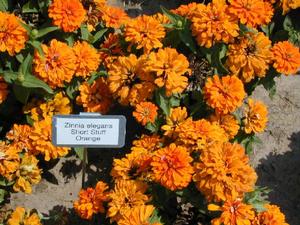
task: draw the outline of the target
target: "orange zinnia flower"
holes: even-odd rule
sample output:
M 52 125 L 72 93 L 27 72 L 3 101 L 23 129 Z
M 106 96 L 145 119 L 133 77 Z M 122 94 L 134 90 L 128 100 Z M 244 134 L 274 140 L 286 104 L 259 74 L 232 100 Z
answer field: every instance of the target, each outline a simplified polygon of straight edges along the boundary
M 159 48 L 163 46 L 161 42 L 162 40 L 165 36 L 165 32 L 164 28 L 160 23 L 160 22 L 153 17 L 151 16 L 143 15 L 136 18 L 132 19 L 126 24 L 124 33 L 125 37 L 125 40 L 133 44 L 135 44 L 138 46 L 135 48 L 139 49 L 143 48 L 145 53 L 149 53 L 153 48 Z
M 222 211 L 222 213 L 220 217 L 212 220 L 211 223 L 213 225 L 252 225 L 255 217 L 255 213 L 253 207 L 244 203 L 243 203 L 241 199 L 237 199 L 233 201 L 231 200 L 226 200 L 222 207 L 212 204 L 208 205 L 208 209 L 214 211 Z
M 217 113 L 223 114 L 227 114 L 235 111 L 237 107 L 241 106 L 246 94 L 244 88 L 242 81 L 235 76 L 224 76 L 220 79 L 218 75 L 214 75 L 213 78 L 208 78 L 205 85 L 204 90 L 204 96 L 206 100 L 208 105 L 217 111 Z
M 201 152 L 200 158 L 200 162 L 195 164 L 195 174 L 193 178 L 196 183 L 197 188 L 204 194 L 208 201 L 217 201 L 215 202 L 223 201 L 229 198 L 233 198 L 242 197 L 244 193 L 252 191 L 257 178 L 255 171 L 249 164 L 249 159 L 245 152 L 244 148 L 241 145 L 228 143 L 220 144 L 216 143 L 207 147 L 206 149 Z
M 28 39 L 28 35 L 26 30 L 22 27 L 21 23 L 23 23 L 23 21 L 17 17 L 15 15 L 4 12 L 0 12 L 0 28 L 1 26 L 0 33 L 0 52 L 4 52 L 6 51 L 8 52 L 10 56 L 15 56 L 14 55 L 22 50 L 25 46 L 25 44 Z
M 154 82 L 159 87 L 166 87 L 166 95 L 169 96 L 176 93 L 182 93 L 186 88 L 188 84 L 188 79 L 185 75 L 190 73 L 189 64 L 188 60 L 183 54 L 179 54 L 176 49 L 170 48 L 166 48 L 162 49 L 159 49 L 158 52 L 152 52 L 149 56 L 147 63 L 147 70 L 156 74 L 157 77 Z
M 132 210 L 127 212 L 123 217 L 123 218 L 118 221 L 118 225 L 162 225 L 162 224 L 154 222 L 155 223 L 150 223 L 149 220 L 155 209 L 155 207 L 151 205 L 142 205 L 140 206 L 134 207 Z
M 239 27 L 236 21 L 234 21 L 228 11 L 228 7 L 225 2 L 226 1 L 220 0 L 214 0 L 205 7 L 200 6 L 200 10 L 193 13 L 192 19 L 192 28 L 191 26 L 193 36 L 195 36 L 197 41 L 200 46 L 204 46 L 207 48 L 209 48 L 217 42 L 221 42 L 228 43 L 233 42 L 234 38 L 238 36 Z
M 115 98 L 118 98 L 119 102 L 124 105 L 129 105 L 127 104 L 135 105 L 140 102 L 144 101 L 151 96 L 154 89 L 153 78 L 152 74 L 146 73 L 143 69 L 143 59 L 141 58 L 138 59 L 133 53 L 128 56 L 121 56 L 117 58 L 114 62 L 108 65 L 108 79 L 109 87 Z
M 108 56 L 117 56 L 124 55 L 123 51 L 122 53 L 122 48 L 120 44 L 120 35 L 116 33 L 109 33 L 108 38 L 107 36 L 105 40 L 100 46 L 100 57 L 102 61 L 104 61 L 106 67 L 109 63 L 106 62 L 106 59 L 110 57 Z
M 260 25 L 266 25 L 270 22 L 273 15 L 273 8 L 271 4 L 262 0 L 229 0 L 230 5 L 229 8 L 229 12 L 236 16 L 240 21 L 241 23 L 254 28 Z
M 245 115 L 245 119 L 243 120 L 245 128 L 245 132 L 249 134 L 253 132 L 258 133 L 263 132 L 266 126 L 268 119 L 267 115 L 268 115 L 267 107 L 261 102 L 259 101 L 254 101 L 252 98 L 248 99 L 248 107 L 245 111 L 244 113 Z
M 133 115 L 136 119 L 139 122 L 144 126 L 148 123 L 154 123 L 157 116 L 157 112 L 158 108 L 156 105 L 150 102 L 141 102 L 135 106 L 136 108 L 134 112 L 133 111 Z
M 116 7 L 106 5 L 106 6 L 102 8 L 101 12 L 102 14 L 101 18 L 104 22 L 106 26 L 107 27 L 116 28 L 120 28 L 121 25 L 126 24 L 126 23 L 129 19 L 128 15 L 127 14 L 124 10 L 124 9 Z
M 298 0 L 281 0 L 281 4 L 282 6 L 283 12 L 282 14 L 284 15 L 290 11 L 290 10 L 299 8 L 300 6 L 300 1 Z
M 81 189 L 79 193 L 79 200 L 75 201 L 73 205 L 76 212 L 81 218 L 89 220 L 92 219 L 93 214 L 102 213 L 106 212 L 105 211 L 103 204 L 104 202 L 108 201 L 108 192 L 106 192 L 108 188 L 107 184 L 101 181 L 99 181 L 96 185 L 95 189 L 93 188 Z
M 32 146 L 31 141 L 29 138 L 32 128 L 28 125 L 22 125 L 14 124 L 12 129 L 6 134 L 6 138 L 12 142 L 11 145 L 13 145 L 20 153 L 23 150 L 30 153 L 32 149 Z
M 150 200 L 148 196 L 144 194 L 147 188 L 147 187 L 144 183 L 132 180 L 125 180 L 121 179 L 116 181 L 114 189 L 109 195 L 110 199 L 110 201 L 108 204 L 109 210 L 108 208 L 107 216 L 111 218 L 112 221 L 116 221 L 120 220 L 123 216 L 134 208 L 134 207 L 143 205 Z
M 229 45 L 229 49 L 227 53 L 228 57 L 226 64 L 227 64 L 229 69 L 233 74 L 238 76 L 245 82 L 249 82 L 257 76 L 260 77 L 264 77 L 272 59 L 271 45 L 271 41 L 263 33 L 259 32 L 260 33 L 249 33 L 241 38 L 239 40 L 237 43 Z
M 19 153 L 19 152 L 14 146 L 5 144 L 4 142 L 0 141 L 0 175 L 6 178 L 6 179 L 10 181 L 11 180 L 13 175 L 19 167 L 20 160 Z
M 76 63 L 77 67 L 75 72 L 76 76 L 86 77 L 90 75 L 98 69 L 100 62 L 100 56 L 95 48 L 90 45 L 86 42 L 76 42 L 76 43 L 73 48 L 75 54 L 77 59 Z
M 177 9 L 171 10 L 172 12 L 181 16 L 186 17 L 191 20 L 197 12 L 203 11 L 206 10 L 206 5 L 199 3 L 193 2 L 186 5 L 180 5 Z
M 77 104 L 82 105 L 86 112 L 99 112 L 103 114 L 107 113 L 109 110 L 112 103 L 112 97 L 109 89 L 106 82 L 103 78 L 98 78 L 98 79 L 94 81 L 92 85 L 90 85 L 86 82 L 83 83 L 79 88 L 80 94 L 76 99 Z
M 281 212 L 279 207 L 275 205 L 265 204 L 266 211 L 260 212 L 258 215 L 258 225 L 288 225 L 288 223 L 286 223 L 285 216 L 282 212 Z
M 16 180 L 13 187 L 14 191 L 18 192 L 22 191 L 26 193 L 31 193 L 32 189 L 31 185 L 40 183 L 41 177 L 41 169 L 38 168 L 38 161 L 35 156 L 27 154 L 25 154 L 22 159 L 19 167 L 15 174 L 15 178 Z
M 61 147 L 57 147 L 52 144 L 52 127 L 51 129 L 52 124 L 51 117 L 48 117 L 43 120 L 35 122 L 33 127 L 34 127 L 29 137 L 32 141 L 32 143 L 34 150 L 44 155 L 45 160 L 48 161 L 51 159 L 55 159 L 66 155 L 70 149 L 71 148 Z
M 185 147 L 181 146 L 177 146 L 173 143 L 167 147 L 160 149 L 154 153 L 151 164 L 154 178 L 155 180 L 165 187 L 173 191 L 187 187 L 191 180 L 193 172 L 193 168 L 190 163 L 194 160 L 190 156 L 188 151 Z
M 284 42 L 279 42 L 274 45 L 272 49 L 274 62 L 273 67 L 280 73 L 282 73 L 286 75 L 293 74 L 294 74 L 299 70 L 300 66 L 300 57 L 299 48 L 298 48 L 287 41 L 282 41 Z
M 142 135 L 139 139 L 135 140 L 134 140 L 132 144 L 133 144 L 132 149 L 131 147 L 132 152 L 153 152 L 158 149 L 161 141 L 160 137 L 157 135 L 147 136 L 149 135 Z
M 7 221 L 7 225 L 21 225 L 19 224 L 26 225 L 42 225 L 42 224 L 38 215 L 30 210 L 25 210 L 25 208 L 19 207 L 17 207 L 13 213 L 10 216 L 9 220 Z
M 34 65 L 34 71 L 36 75 L 47 83 L 52 87 L 63 87 L 65 82 L 70 82 L 72 79 L 76 69 L 76 57 L 73 51 L 66 43 L 60 42 L 55 39 L 53 39 L 50 43 L 49 47 L 43 44 L 42 49 L 44 53 L 44 56 L 40 56 L 40 55 L 36 50 L 33 63 Z
M 225 115 L 224 115 L 217 114 L 213 115 L 209 118 L 211 122 L 217 123 L 220 126 L 224 129 L 229 139 L 233 139 L 236 135 L 238 132 L 240 127 L 237 120 L 233 115 L 229 114 Z
M 3 77 L 1 75 L 0 77 L 0 104 L 6 100 L 8 93 L 8 84 L 5 82 Z
M 85 20 L 86 11 L 85 11 L 83 6 L 80 1 L 81 0 L 53 0 L 51 5 L 48 7 L 49 17 L 53 19 L 53 24 L 63 29 L 63 31 L 68 32 L 72 32 L 78 29 L 83 21 Z

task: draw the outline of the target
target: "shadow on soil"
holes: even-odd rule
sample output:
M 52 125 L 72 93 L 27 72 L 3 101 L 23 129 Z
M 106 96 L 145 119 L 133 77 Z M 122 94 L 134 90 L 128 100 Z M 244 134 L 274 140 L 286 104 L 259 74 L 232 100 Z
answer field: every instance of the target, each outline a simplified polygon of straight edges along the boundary
M 300 132 L 292 134 L 290 138 L 289 137 L 290 142 L 289 146 L 291 150 L 283 155 L 276 155 L 272 153 L 268 155 L 266 159 L 261 159 L 260 164 L 256 169 L 258 176 L 258 185 L 268 187 L 273 190 L 269 195 L 269 199 L 271 203 L 278 205 L 286 216 L 287 222 L 291 225 L 300 225 L 300 187 Z

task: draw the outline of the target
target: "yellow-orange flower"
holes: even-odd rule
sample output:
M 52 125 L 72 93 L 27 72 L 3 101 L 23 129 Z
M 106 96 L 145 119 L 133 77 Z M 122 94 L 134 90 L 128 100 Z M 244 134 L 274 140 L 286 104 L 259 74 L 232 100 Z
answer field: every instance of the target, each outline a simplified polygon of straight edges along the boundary
M 44 56 L 40 56 L 40 55 L 36 50 L 33 63 L 34 65 L 34 71 L 36 75 L 47 83 L 52 87 L 63 87 L 65 82 L 70 82 L 72 79 L 76 69 L 76 57 L 73 51 L 66 43 L 60 42 L 54 39 L 50 42 L 50 46 L 42 44 L 42 49 L 44 53 Z
M 216 110 L 217 113 L 223 114 L 227 114 L 235 111 L 237 107 L 241 106 L 246 94 L 244 90 L 243 84 L 241 80 L 235 76 L 224 76 L 220 79 L 218 75 L 214 75 L 213 78 L 208 78 L 205 85 L 204 90 L 204 96 L 206 101 L 209 106 Z
M 53 24 L 63 29 L 63 31 L 68 32 L 72 32 L 78 29 L 83 21 L 85 20 L 86 11 L 84 10 L 83 6 L 80 1 L 81 0 L 53 0 L 51 5 L 50 5 L 48 9 L 49 17 L 53 20 Z
M 28 39 L 27 31 L 22 27 L 21 23 L 23 23 L 23 21 L 17 17 L 15 15 L 4 12 L 0 12 L 0 28 L 1 26 L 0 33 L 0 52 L 4 52 L 6 51 L 12 56 L 21 51 L 25 46 L 25 44 Z
M 140 58 L 138 59 L 133 53 L 128 56 L 121 56 L 117 58 L 114 62 L 108 65 L 108 79 L 109 87 L 111 91 L 115 98 L 118 98 L 119 102 L 124 105 L 129 105 L 127 104 L 135 105 L 140 102 L 144 101 L 151 96 L 154 89 L 153 76 L 143 70 L 144 59 Z
M 143 205 L 150 200 L 148 196 L 144 194 L 146 190 L 147 186 L 144 184 L 140 182 L 132 180 L 123 180 L 121 179 L 116 181 L 114 189 L 109 195 L 109 196 L 111 200 L 108 204 L 109 210 L 108 208 L 107 216 L 111 218 L 112 221 L 117 221 L 119 220 L 127 213 L 137 206 Z
M 285 215 L 281 212 L 279 207 L 275 205 L 265 204 L 266 211 L 260 212 L 258 215 L 258 225 L 288 225 L 288 224 L 285 219 Z
M 268 119 L 268 114 L 267 107 L 262 102 L 258 101 L 254 101 L 252 98 L 248 99 L 248 107 L 245 111 L 244 113 L 245 115 L 245 119 L 243 120 L 244 124 L 244 128 L 245 132 L 249 134 L 253 132 L 258 133 L 263 132 L 266 126 Z
M 271 41 L 261 32 L 256 33 L 249 33 L 241 38 L 239 40 L 237 43 L 229 45 L 229 49 L 227 53 L 228 56 L 226 64 L 231 72 L 239 77 L 245 82 L 249 82 L 257 76 L 260 77 L 264 77 L 272 59 L 271 45 Z
M 133 141 L 133 145 L 131 149 L 133 153 L 134 152 L 153 152 L 158 149 L 159 146 L 161 141 L 160 137 L 157 135 L 147 136 L 149 135 L 142 135 L 142 137 L 138 139 Z
M 190 73 L 189 64 L 188 60 L 183 54 L 179 54 L 176 49 L 170 48 L 166 48 L 162 49 L 159 49 L 158 52 L 152 52 L 149 56 L 147 63 L 147 70 L 156 74 L 155 84 L 159 87 L 166 87 L 166 95 L 169 96 L 176 93 L 182 93 L 188 85 L 188 78 L 184 75 Z
M 32 149 L 32 146 L 31 141 L 29 138 L 32 128 L 28 125 L 22 125 L 14 124 L 12 129 L 6 134 L 6 138 L 12 142 L 11 145 L 12 145 L 20 152 L 23 150 L 30 153 Z
M 186 17 L 191 20 L 197 12 L 203 11 L 206 10 L 206 6 L 204 4 L 200 3 L 193 2 L 186 5 L 181 5 L 176 9 L 172 10 L 172 12 L 181 16 Z
M 0 76 L 0 104 L 6 100 L 8 93 L 8 86 L 6 82 L 4 80 L 2 76 Z
M 58 92 L 54 97 L 53 99 L 46 102 L 35 104 L 35 102 L 29 103 L 29 105 L 24 109 L 25 113 L 29 113 L 31 114 L 31 118 L 35 121 L 39 121 L 44 119 L 48 117 L 51 117 L 56 114 L 69 114 L 73 111 L 72 110 L 69 98 L 64 96 L 63 92 Z
M 197 188 L 204 194 L 208 201 L 224 201 L 230 198 L 234 199 L 238 197 L 242 197 L 244 193 L 252 191 L 257 178 L 255 171 L 249 164 L 249 159 L 241 145 L 235 144 L 227 143 L 221 144 L 216 144 L 208 146 L 205 150 L 203 150 L 200 156 L 200 162 L 195 164 L 195 174 L 193 178 L 196 183 Z
M 164 28 L 160 23 L 160 22 L 153 17 L 151 16 L 143 15 L 136 18 L 129 20 L 125 27 L 125 40 L 133 44 L 136 44 L 136 48 L 139 49 L 143 48 L 145 53 L 149 53 L 153 48 L 159 48 L 163 46 L 161 42 L 162 40 L 165 36 L 165 32 Z
M 272 49 L 274 62 L 273 67 L 279 72 L 286 75 L 293 74 L 294 74 L 299 70 L 300 66 L 300 55 L 299 48 L 295 46 L 293 46 L 290 42 L 286 41 L 282 41 L 284 42 L 279 42 L 274 45 Z
M 42 225 L 42 224 L 38 215 L 30 210 L 25 210 L 25 208 L 21 207 L 17 207 L 13 213 L 11 214 L 9 219 L 7 222 L 8 225 Z
M 87 27 L 90 32 L 94 31 L 100 20 L 102 15 L 102 10 L 105 6 L 106 4 L 106 0 L 81 0 L 82 4 L 86 11 L 86 19 Z
M 238 132 L 240 127 L 237 120 L 233 115 L 229 114 L 225 115 L 215 114 L 210 117 L 210 121 L 216 123 L 224 129 L 229 139 L 233 139 L 236 135 Z
M 123 217 L 123 218 L 118 221 L 118 225 L 162 225 L 162 224 L 154 222 L 155 223 L 150 223 L 149 220 L 155 209 L 155 207 L 151 205 L 142 205 L 140 206 L 134 207 L 132 210 L 127 212 Z
M 77 67 L 75 72 L 76 76 L 80 76 L 84 78 L 91 75 L 91 73 L 96 71 L 99 66 L 100 62 L 100 56 L 95 48 L 90 45 L 86 42 L 76 42 L 76 43 L 73 48 L 75 54 L 77 59 L 76 63 Z
M 45 160 L 48 161 L 51 159 L 55 159 L 66 155 L 70 149 L 71 148 L 63 147 L 57 147 L 53 145 L 51 140 L 52 138 L 52 122 L 50 117 L 48 117 L 43 120 L 35 122 L 33 127 L 34 127 L 29 137 L 32 141 L 32 143 L 34 150 L 44 155 Z
M 289 12 L 290 10 L 299 8 L 300 6 L 300 1 L 298 0 L 281 0 L 281 4 L 283 11 L 282 15 L 283 13 L 283 15 Z
M 129 19 L 129 18 L 126 12 L 121 8 L 111 6 L 107 6 L 106 4 L 106 6 L 102 8 L 101 12 L 102 14 L 101 18 L 104 22 L 106 26 L 107 27 L 116 28 L 120 28 L 120 26 L 126 24 L 126 23 Z
M 214 211 L 222 211 L 222 213 L 220 217 L 212 220 L 211 223 L 213 225 L 252 225 L 255 217 L 255 213 L 253 207 L 244 203 L 243 203 L 241 199 L 237 199 L 235 200 L 227 200 L 222 206 L 222 207 L 212 204 L 208 205 L 208 209 Z
M 12 177 L 16 171 L 19 167 L 20 159 L 18 153 L 20 152 L 13 146 L 5 144 L 5 142 L 0 141 L 0 175 L 4 177 L 9 180 L 12 180 Z
M 105 211 L 103 204 L 104 202 L 108 201 L 108 191 L 107 193 L 108 186 L 107 184 L 101 181 L 99 181 L 96 185 L 96 187 L 94 188 L 81 189 L 79 193 L 79 200 L 75 201 L 73 205 L 76 212 L 81 218 L 89 220 L 92 219 L 93 214 L 102 213 L 106 212 Z
M 120 35 L 116 33 L 109 33 L 105 40 L 100 46 L 100 56 L 101 60 L 105 62 L 107 66 L 108 63 L 106 62 L 110 55 L 111 56 L 118 56 L 123 55 L 122 49 L 120 43 Z
M 230 5 L 228 11 L 234 15 L 239 19 L 241 23 L 254 28 L 260 25 L 266 25 L 271 21 L 273 14 L 274 9 L 273 8 L 271 4 L 262 0 L 229 0 Z
M 177 146 L 173 143 L 167 147 L 160 149 L 154 153 L 151 164 L 154 178 L 155 180 L 165 187 L 173 191 L 187 187 L 191 180 L 193 172 L 193 168 L 190 163 L 194 160 L 190 156 L 188 151 L 186 147 L 181 146 Z
M 185 107 L 175 107 L 177 108 L 172 108 L 170 112 L 170 117 L 169 115 L 166 119 L 166 125 L 164 125 L 160 128 L 165 131 L 164 135 L 165 135 L 172 138 L 176 138 L 178 134 L 177 134 L 176 130 L 177 128 L 187 117 L 188 116 L 187 111 Z
M 32 189 L 31 185 L 39 183 L 41 179 L 41 169 L 38 168 L 38 160 L 32 155 L 25 154 L 22 159 L 19 167 L 15 174 L 15 179 L 16 179 L 15 183 L 13 187 L 14 191 L 18 192 L 21 191 L 27 193 L 31 193 Z
M 136 108 L 134 112 L 133 111 L 133 115 L 139 123 L 140 123 L 144 126 L 148 123 L 154 123 L 157 116 L 157 113 L 158 107 L 154 104 L 150 102 L 141 102 L 135 106 Z
M 76 99 L 77 104 L 82 105 L 85 111 L 90 112 L 99 112 L 104 114 L 108 112 L 112 103 L 112 98 L 111 93 L 106 82 L 103 78 L 99 78 L 93 82 L 94 83 L 90 85 L 86 82 L 80 85 L 79 89 L 80 93 L 80 94 Z
M 217 42 L 221 42 L 228 43 L 233 42 L 234 38 L 238 36 L 239 27 L 238 26 L 237 21 L 234 20 L 228 12 L 228 7 L 225 2 L 226 1 L 220 0 L 214 0 L 205 7 L 201 6 L 199 11 L 194 12 L 191 21 L 192 19 L 192 25 L 191 27 L 193 36 L 195 36 L 197 41 L 200 46 L 204 46 L 207 48 L 209 48 Z

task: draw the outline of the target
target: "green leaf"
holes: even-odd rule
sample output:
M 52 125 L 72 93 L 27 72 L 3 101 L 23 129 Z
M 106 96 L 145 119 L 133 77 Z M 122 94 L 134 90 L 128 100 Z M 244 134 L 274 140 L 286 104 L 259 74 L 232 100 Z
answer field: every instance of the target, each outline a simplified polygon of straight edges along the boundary
M 78 78 L 74 78 L 68 85 L 66 89 L 66 93 L 70 99 L 74 99 L 76 96 L 76 92 L 77 92 L 80 85 L 80 80 Z
M 18 73 L 16 72 L 8 71 L 4 71 L 3 74 L 4 79 L 6 82 L 11 84 L 12 83 L 18 78 Z
M 31 0 L 29 1 L 25 4 L 23 5 L 22 9 L 22 13 L 38 13 L 39 9 L 39 7 L 37 3 L 35 2 L 37 1 L 33 1 Z
M 94 34 L 91 42 L 92 43 L 94 44 L 96 42 L 101 38 L 102 38 L 102 36 L 106 33 L 108 29 L 106 28 L 101 30 L 100 30 Z
M 30 35 L 32 30 L 32 27 L 29 25 L 23 22 L 19 21 L 19 22 L 23 28 L 27 31 L 28 35 Z
M 10 186 L 16 182 L 14 181 L 9 181 L 5 178 L 1 176 L 0 177 L 0 186 L 6 187 Z
M 50 33 L 59 29 L 59 27 L 47 27 L 39 30 L 37 36 L 36 34 L 36 38 L 39 38 L 44 36 L 48 34 L 49 33 Z
M 167 9 L 162 6 L 160 7 L 164 15 L 166 15 L 171 22 L 175 25 L 180 25 L 180 24 L 177 23 L 180 21 L 183 23 L 185 19 L 186 18 L 184 18 L 179 15 L 173 13 Z M 181 24 L 181 27 L 183 25 L 185 24 Z
M 22 53 L 20 53 L 15 56 L 19 63 L 22 63 L 24 59 L 24 57 Z
M 5 190 L 3 189 L 0 189 L 0 203 L 1 203 L 5 200 L 5 196 L 9 193 Z
M 220 74 L 228 74 L 229 72 L 225 66 L 223 65 L 222 60 L 226 55 L 227 49 L 226 45 L 221 43 L 214 45 L 211 49 L 211 66 L 216 68 L 219 75 Z
M 163 89 L 158 89 L 155 94 L 155 99 L 157 104 L 162 110 L 167 117 L 170 113 L 170 108 L 168 100 L 168 98 L 166 97 Z
M 44 57 L 44 53 L 42 47 L 41 46 L 41 42 L 34 40 L 36 41 L 28 41 L 28 43 L 34 47 L 38 52 L 41 57 Z
M 274 22 L 273 22 L 269 24 L 264 26 L 261 26 L 262 31 L 266 34 L 266 36 L 270 37 L 273 31 L 275 24 Z
M 189 28 L 190 27 L 185 27 L 184 29 L 179 31 L 179 36 L 181 40 L 192 52 L 192 53 L 197 54 L 196 47 L 196 46 L 193 39 L 191 31 Z
M 41 88 L 43 89 L 50 94 L 53 94 L 53 91 L 44 81 L 40 80 L 36 77 L 32 75 L 26 75 L 24 81 L 20 84 L 24 87 L 33 88 Z
M 268 195 L 271 190 L 270 189 L 266 187 L 262 187 L 256 186 L 254 190 L 254 191 L 246 193 L 244 199 L 245 203 L 252 205 L 257 212 L 261 212 L 266 210 L 265 209 L 264 205 L 270 203 L 266 200 L 268 197 Z
M 164 224 L 162 222 L 162 220 L 161 216 L 159 216 L 159 214 L 158 209 L 155 209 L 153 212 L 151 217 L 150 217 L 148 222 L 151 224 L 158 223 Z
M 289 15 L 287 15 L 284 20 L 283 25 L 284 30 L 289 31 L 293 29 L 294 29 L 293 26 L 292 20 L 291 19 Z
M 145 128 L 151 132 L 152 133 L 156 133 L 158 129 L 157 130 L 157 125 L 156 127 L 154 123 L 147 123 L 145 127 Z
M 101 71 L 96 72 L 92 74 L 88 81 L 87 81 L 90 86 L 95 80 L 96 80 L 101 77 L 106 77 L 108 75 L 106 71 L 105 70 L 101 70 Z
M 89 36 L 91 35 L 89 31 L 88 30 L 87 26 L 84 24 L 83 25 L 82 24 L 80 28 L 81 34 L 81 39 L 87 41 L 89 40 Z
M 25 74 L 31 73 L 32 65 L 33 56 L 30 54 L 28 54 L 22 63 L 19 69 L 19 73 L 20 72 L 25 76 L 27 75 Z
M 4 11 L 2 12 L 8 11 L 8 0 L 0 0 L 0 11 Z
M 17 85 L 13 85 L 13 89 L 14 95 L 15 95 L 17 100 L 21 102 L 22 104 L 26 104 L 30 95 L 30 89 Z
M 269 92 L 269 96 L 272 100 L 273 99 L 276 93 L 276 83 L 274 79 L 274 78 L 278 76 L 279 74 L 277 73 L 273 70 L 272 70 L 265 76 L 267 77 L 265 77 L 260 80 L 260 84 L 262 84 L 265 89 Z
M 84 157 L 84 148 L 82 147 L 75 147 L 74 150 L 76 154 L 79 158 L 79 159 L 83 161 Z

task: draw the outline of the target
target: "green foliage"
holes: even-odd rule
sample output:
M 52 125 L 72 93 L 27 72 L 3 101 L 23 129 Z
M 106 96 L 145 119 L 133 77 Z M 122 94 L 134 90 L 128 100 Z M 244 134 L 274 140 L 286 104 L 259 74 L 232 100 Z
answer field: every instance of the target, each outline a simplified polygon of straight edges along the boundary
M 283 25 L 284 30 L 288 32 L 288 36 L 289 36 L 288 40 L 295 45 L 299 47 L 300 47 L 300 25 L 298 21 L 296 21 L 300 18 L 296 18 L 294 19 L 288 15 L 287 15 L 284 20 Z
M 172 95 L 171 97 L 167 97 L 164 89 L 160 88 L 161 89 L 157 89 L 155 93 L 155 101 L 156 103 L 160 108 L 166 116 L 169 116 L 171 108 L 176 107 L 180 105 L 180 97 L 178 96 Z
M 0 0 L 0 11 L 4 11 L 2 12 L 8 11 L 8 0 Z
M 248 155 L 253 153 L 254 147 L 256 145 L 262 145 L 263 142 L 262 142 L 260 138 L 255 135 L 254 133 L 248 134 L 247 134 L 242 131 L 240 131 L 233 140 L 239 143 L 244 146 L 245 150 Z
M 266 187 L 262 187 L 256 186 L 254 191 L 253 192 L 249 192 L 245 194 L 244 201 L 248 204 L 252 205 L 254 209 L 256 209 L 257 212 L 261 212 L 266 210 L 265 209 L 264 205 L 270 203 L 266 200 L 268 197 L 268 195 L 271 190 L 270 189 Z

